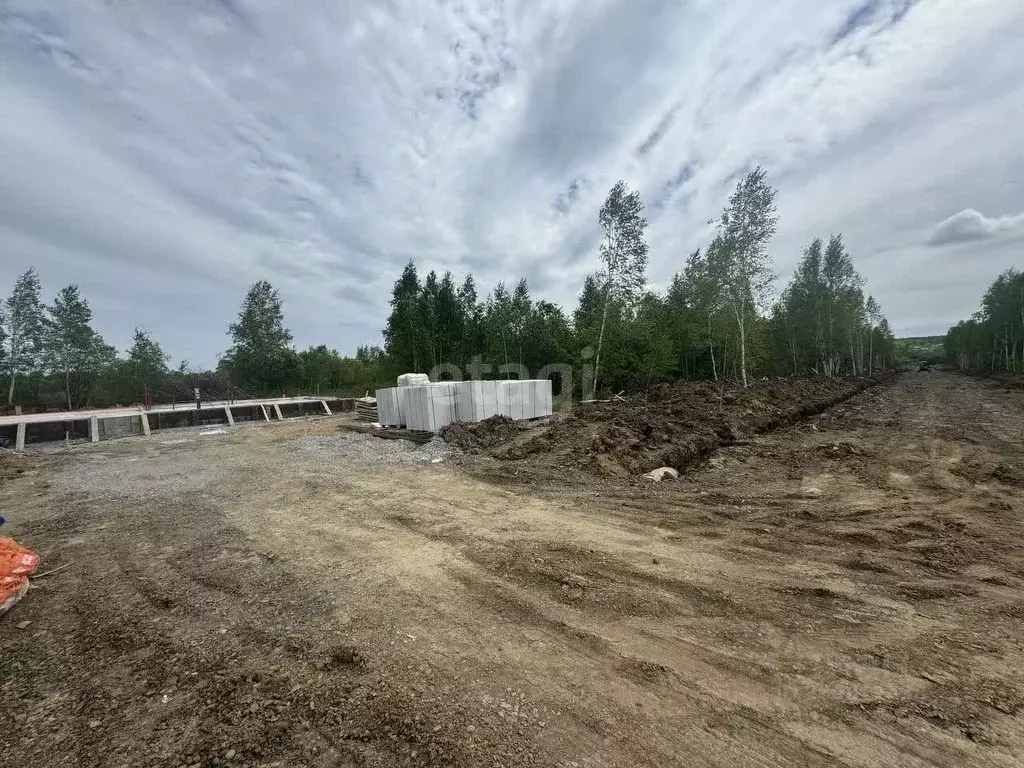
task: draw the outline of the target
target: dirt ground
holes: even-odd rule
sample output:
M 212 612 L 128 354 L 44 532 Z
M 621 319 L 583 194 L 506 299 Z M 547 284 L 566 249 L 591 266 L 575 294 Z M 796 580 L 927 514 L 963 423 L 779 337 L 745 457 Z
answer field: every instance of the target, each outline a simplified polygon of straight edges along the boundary
M 462 432 L 483 432 L 477 435 L 457 434 L 441 436 L 467 450 L 474 448 L 474 442 L 502 458 L 531 459 L 543 466 L 572 467 L 600 475 L 625 477 L 668 466 L 683 472 L 704 459 L 715 449 L 741 441 L 746 437 L 786 426 L 828 408 L 877 383 L 881 378 L 856 377 L 840 378 L 757 379 L 747 388 L 708 381 L 682 381 L 672 384 L 662 384 L 629 399 L 579 404 L 570 414 L 561 414 L 547 427 L 519 434 L 509 423 L 462 425 Z
M 336 420 L 257 426 L 199 440 L 132 439 L 86 446 L 21 465 L 0 479 L 0 512 L 10 520 L 4 530 L 44 555 L 42 570 L 72 565 L 42 580 L 0 623 L 0 766 L 871 766 L 1021 766 L 1024 760 L 1024 394 L 979 380 L 937 372 L 911 374 L 867 391 L 809 421 L 720 450 L 677 482 L 653 484 L 482 457 L 419 466 L 362 462 L 307 447 L 309 435 L 336 433 Z

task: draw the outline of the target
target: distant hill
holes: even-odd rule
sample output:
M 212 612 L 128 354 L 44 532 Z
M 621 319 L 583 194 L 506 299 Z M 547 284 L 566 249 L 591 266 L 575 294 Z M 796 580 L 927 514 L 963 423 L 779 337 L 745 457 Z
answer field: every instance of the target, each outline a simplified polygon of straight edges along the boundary
M 928 360 L 932 362 L 941 362 L 944 358 L 944 336 L 927 336 L 923 337 L 906 337 L 897 339 L 897 344 L 902 354 L 898 355 L 904 360 Z

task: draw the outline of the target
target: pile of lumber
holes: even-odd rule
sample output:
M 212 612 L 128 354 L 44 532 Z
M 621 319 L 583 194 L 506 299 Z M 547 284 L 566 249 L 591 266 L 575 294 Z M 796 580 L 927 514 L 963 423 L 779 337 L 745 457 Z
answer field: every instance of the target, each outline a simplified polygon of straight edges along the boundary
M 362 424 L 355 422 L 344 422 L 339 425 L 339 430 L 344 431 L 357 432 L 384 439 L 401 439 L 420 444 L 429 442 L 433 436 L 432 432 L 394 428 L 381 427 L 377 425 Z
M 358 420 L 367 421 L 377 423 L 378 419 L 377 401 L 375 397 L 364 397 L 355 399 L 355 405 L 356 415 Z

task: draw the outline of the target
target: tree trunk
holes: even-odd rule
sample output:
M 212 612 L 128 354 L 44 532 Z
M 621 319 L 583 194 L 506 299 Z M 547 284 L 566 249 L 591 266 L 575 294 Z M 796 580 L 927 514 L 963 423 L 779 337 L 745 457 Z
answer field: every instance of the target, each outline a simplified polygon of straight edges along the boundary
M 740 364 L 742 383 L 745 389 L 748 385 L 747 368 L 746 361 L 745 326 L 745 322 L 740 322 L 739 328 L 740 338 Z
M 745 389 L 748 385 L 746 359 L 745 328 L 745 318 L 743 317 L 745 308 L 743 302 L 739 305 L 734 303 L 734 311 L 737 320 L 739 335 L 740 357 L 740 367 L 742 384 Z
M 11 336 L 10 345 L 10 380 L 8 394 L 8 405 L 13 404 L 13 396 L 15 389 L 15 383 L 18 360 L 20 350 L 19 347 L 19 340 L 17 331 L 13 331 Z
M 712 322 L 710 314 L 708 318 L 709 334 L 709 349 L 711 358 L 714 380 L 717 381 L 719 377 L 718 376 L 717 365 L 714 350 L 714 341 L 712 331 Z
M 593 381 L 591 393 L 591 399 L 596 399 L 596 392 L 597 388 L 601 353 L 606 322 L 610 294 L 611 278 L 610 272 L 608 278 L 606 285 L 604 305 L 602 316 L 602 322 L 600 327 L 597 352 L 595 359 L 595 365 Z

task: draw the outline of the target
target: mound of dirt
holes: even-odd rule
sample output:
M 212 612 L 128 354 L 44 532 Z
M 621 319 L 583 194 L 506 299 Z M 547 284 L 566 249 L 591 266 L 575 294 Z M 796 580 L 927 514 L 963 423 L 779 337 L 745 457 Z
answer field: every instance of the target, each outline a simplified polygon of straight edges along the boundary
M 557 463 L 612 475 L 640 474 L 665 465 L 682 471 L 720 446 L 737 442 L 746 436 L 785 426 L 824 410 L 879 382 L 875 377 L 831 378 L 804 378 L 758 381 L 747 388 L 706 382 L 681 382 L 659 385 L 629 400 L 582 404 L 568 417 L 534 438 L 503 452 L 506 458 L 542 457 Z
M 488 450 L 506 442 L 519 432 L 512 418 L 501 415 L 495 415 L 476 423 L 464 422 L 453 422 L 441 428 L 437 434 L 446 442 L 456 446 L 466 453 L 476 453 Z
M 1010 389 L 1019 389 L 1024 388 L 1024 374 L 1020 373 L 999 371 L 983 372 L 968 371 L 963 373 L 967 375 L 997 383 Z

